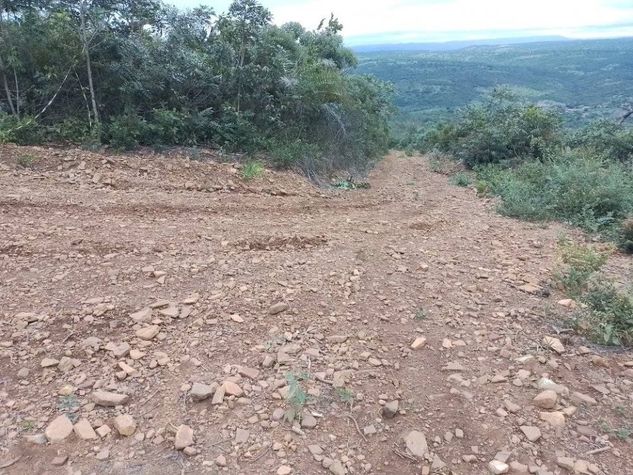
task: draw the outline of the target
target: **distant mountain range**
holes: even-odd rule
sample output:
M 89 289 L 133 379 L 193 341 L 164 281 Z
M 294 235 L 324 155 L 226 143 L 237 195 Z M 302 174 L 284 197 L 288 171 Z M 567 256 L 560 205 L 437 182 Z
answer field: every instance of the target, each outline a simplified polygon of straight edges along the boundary
M 352 50 L 358 53 L 393 52 L 436 51 L 454 51 L 474 46 L 490 46 L 513 45 L 531 43 L 571 41 L 571 39 L 561 36 L 533 36 L 531 37 L 521 37 L 455 41 L 441 42 L 415 43 L 375 44 L 353 46 Z

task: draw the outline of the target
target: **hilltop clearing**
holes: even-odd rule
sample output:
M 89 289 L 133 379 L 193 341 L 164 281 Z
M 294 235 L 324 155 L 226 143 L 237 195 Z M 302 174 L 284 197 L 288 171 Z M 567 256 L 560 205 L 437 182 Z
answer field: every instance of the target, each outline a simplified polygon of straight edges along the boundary
M 473 190 L 454 187 L 445 176 L 432 172 L 427 158 L 390 154 L 369 176 L 371 188 L 348 191 L 319 189 L 293 173 L 258 170 L 249 181 L 234 164 L 153 155 L 106 155 L 74 150 L 2 146 L 0 150 L 0 377 L 0 473 L 147 474 L 211 473 L 278 474 L 398 474 L 571 473 L 625 475 L 633 464 L 629 435 L 633 429 L 633 354 L 595 346 L 569 331 L 567 321 L 574 311 L 552 283 L 561 233 L 580 241 L 581 233 L 560 226 L 526 223 L 497 215 L 491 200 L 478 199 Z M 610 275 L 625 279 L 630 261 L 616 253 L 605 266 Z

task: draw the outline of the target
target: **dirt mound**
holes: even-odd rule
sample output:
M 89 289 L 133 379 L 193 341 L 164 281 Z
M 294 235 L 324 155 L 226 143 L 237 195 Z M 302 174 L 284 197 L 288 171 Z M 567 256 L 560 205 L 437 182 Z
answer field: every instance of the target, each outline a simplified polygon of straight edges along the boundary
M 113 473 L 383 474 L 586 473 L 617 475 L 629 474 L 633 456 L 626 438 L 632 422 L 633 356 L 628 352 L 611 353 L 572 336 L 564 325 L 572 310 L 557 303 L 563 296 L 540 290 L 551 277 L 561 227 L 534 225 L 497 216 L 491 203 L 476 198 L 473 191 L 450 186 L 446 177 L 430 172 L 426 158 L 394 155 L 383 161 L 370 177 L 371 189 L 345 192 L 318 189 L 295 174 L 269 171 L 251 181 L 242 180 L 239 167 L 212 157 L 109 155 L 67 149 L 0 147 L 0 381 L 0 470 L 9 473 Z M 610 271 L 624 273 L 625 261 L 611 260 Z

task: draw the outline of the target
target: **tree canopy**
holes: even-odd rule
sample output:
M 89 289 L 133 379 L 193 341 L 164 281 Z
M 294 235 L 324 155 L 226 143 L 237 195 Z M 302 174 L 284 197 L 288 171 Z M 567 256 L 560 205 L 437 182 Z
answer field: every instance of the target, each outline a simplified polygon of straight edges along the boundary
M 139 145 L 205 145 L 243 151 L 268 151 L 282 165 L 318 164 L 323 167 L 363 167 L 385 150 L 388 138 L 387 118 L 391 110 L 389 87 L 374 79 L 353 74 L 356 58 L 343 44 L 340 22 L 333 16 L 322 21 L 318 28 L 310 32 L 297 23 L 274 26 L 270 11 L 255 0 L 236 0 L 223 15 L 206 6 L 183 12 L 158 0 L 0 0 L 0 141 L 31 143 L 46 141 L 106 143 L 118 148 L 130 148 Z

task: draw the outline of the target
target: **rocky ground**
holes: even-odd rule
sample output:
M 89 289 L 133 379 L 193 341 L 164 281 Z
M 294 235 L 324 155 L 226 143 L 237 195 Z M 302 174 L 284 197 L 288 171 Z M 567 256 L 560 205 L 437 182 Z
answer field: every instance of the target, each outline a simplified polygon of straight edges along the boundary
M 476 198 L 474 191 L 451 186 L 447 177 L 431 172 L 425 157 L 388 156 L 370 176 L 371 190 L 341 191 L 319 190 L 295 175 L 267 171 L 261 178 L 244 183 L 236 166 L 180 157 L 100 155 L 79 150 L 3 147 L 0 155 L 0 473 L 15 474 L 465 474 L 632 474 L 633 454 L 628 437 L 633 426 L 633 354 L 594 346 L 571 332 L 566 324 L 574 306 L 549 284 L 556 261 L 556 243 L 561 233 L 582 237 L 559 226 L 536 225 L 498 217 L 491 202 Z M 616 255 L 608 264 L 611 274 L 626 277 L 630 260 Z

